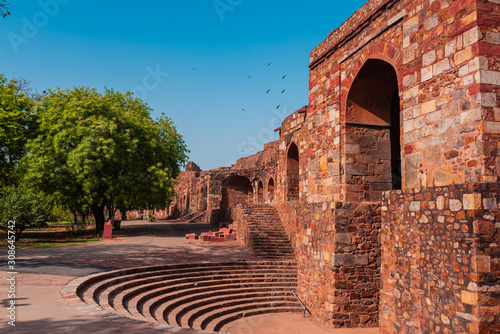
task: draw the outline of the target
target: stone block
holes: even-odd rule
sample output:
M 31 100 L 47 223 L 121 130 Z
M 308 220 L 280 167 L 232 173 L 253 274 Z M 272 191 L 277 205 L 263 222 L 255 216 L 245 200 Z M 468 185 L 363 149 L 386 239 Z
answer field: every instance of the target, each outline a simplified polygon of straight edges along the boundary
M 332 254 L 332 266 L 337 267 L 343 266 L 346 267 L 354 267 L 355 265 L 355 256 L 352 254 L 346 253 L 348 254 L 340 253 L 342 254 L 337 253 L 333 253 L 335 254 Z
M 446 58 L 433 65 L 433 75 L 436 76 L 440 75 L 442 73 L 451 69 L 451 67 L 450 62 L 448 58 Z
M 433 100 L 426 102 L 421 105 L 421 114 L 427 114 L 435 111 L 436 109 L 436 100 Z
M 362 176 L 366 174 L 366 166 L 360 165 L 346 165 L 345 169 L 345 173 L 348 175 L 355 175 Z
M 352 237 L 350 233 L 335 233 L 335 242 L 341 244 L 351 244 L 352 242 Z
M 491 257 L 486 255 L 480 255 L 476 256 L 473 256 L 471 261 L 472 265 L 472 270 L 477 273 L 490 273 L 491 271 Z
M 462 208 L 462 204 L 460 200 L 454 199 L 450 199 L 449 204 L 450 210 L 454 212 L 460 211 Z
M 347 154 L 356 154 L 360 153 L 360 148 L 358 144 L 348 144 L 344 145 L 344 152 Z
M 479 298 L 478 293 L 472 292 L 466 290 L 462 290 L 461 293 L 461 301 L 466 304 L 471 305 L 476 305 L 478 302 Z
M 405 156 L 405 170 L 412 170 L 419 169 L 420 167 L 420 155 L 418 154 L 410 154 Z
M 411 188 L 418 187 L 420 186 L 420 182 L 419 177 L 420 173 L 418 172 L 406 172 L 405 175 L 405 186 Z
M 423 154 L 424 156 L 423 162 L 428 166 L 437 165 L 441 163 L 441 147 L 437 146 L 435 146 L 429 148 L 425 150 Z
M 473 225 L 474 233 L 482 235 L 493 235 L 495 232 L 495 222 L 491 221 L 478 220 L 473 222 Z
M 409 210 L 412 211 L 416 212 L 420 212 L 421 208 L 421 202 L 417 201 L 411 201 L 410 204 Z
M 434 172 L 434 186 L 440 187 L 441 186 L 447 186 L 453 184 L 453 174 L 452 167 L 450 166 L 445 166 L 443 167 L 438 167 Z
M 470 46 L 460 51 L 455 53 L 454 58 L 455 65 L 459 65 L 466 62 L 470 61 L 473 56 L 472 47 Z
M 481 209 L 482 205 L 481 200 L 482 200 L 481 195 L 482 194 L 475 193 L 471 194 L 464 194 L 463 197 L 463 202 L 464 210 L 477 210 Z
M 423 55 L 422 60 L 422 64 L 425 68 L 426 67 L 430 65 L 435 62 L 436 58 L 436 52 L 433 50 Z
M 483 201 L 483 206 L 485 210 L 496 210 L 500 209 L 498 207 L 496 198 L 484 198 Z

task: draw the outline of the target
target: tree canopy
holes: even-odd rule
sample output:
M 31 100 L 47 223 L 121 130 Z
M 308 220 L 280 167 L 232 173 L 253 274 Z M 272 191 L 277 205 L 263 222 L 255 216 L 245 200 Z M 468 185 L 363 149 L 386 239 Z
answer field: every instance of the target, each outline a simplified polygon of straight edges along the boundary
M 131 93 L 122 93 L 107 89 L 103 94 L 86 87 L 78 87 L 72 90 L 57 89 L 49 92 L 36 107 L 38 122 L 38 136 L 30 141 L 27 147 L 29 153 L 24 160 L 27 180 L 52 195 L 74 212 L 89 209 L 93 212 L 96 222 L 96 229 L 98 234 L 102 233 L 104 222 L 104 207 L 112 205 L 130 208 L 164 208 L 167 202 L 173 194 L 173 182 L 187 158 L 188 151 L 184 142 L 171 120 L 164 116 L 157 120 L 152 119 L 149 107 L 141 100 L 133 97 Z
M 0 16 L 4 18 L 9 15 L 10 15 L 9 6 L 9 4 L 5 1 L 7 0 L 0 0 Z
M 22 91 L 17 80 L 8 80 L 0 73 L 0 184 L 4 185 L 15 184 L 18 178 L 14 176 L 19 160 L 26 154 L 26 144 L 29 138 L 35 135 L 36 131 L 36 120 L 33 108 L 34 104 L 33 100 Z

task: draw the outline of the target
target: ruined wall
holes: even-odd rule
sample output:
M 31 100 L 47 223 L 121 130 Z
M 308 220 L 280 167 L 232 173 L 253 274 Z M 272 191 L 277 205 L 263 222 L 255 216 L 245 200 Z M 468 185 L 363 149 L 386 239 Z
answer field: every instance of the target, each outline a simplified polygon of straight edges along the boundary
M 299 295 L 317 320 L 340 327 L 378 327 L 378 311 L 380 280 L 380 254 L 379 233 L 381 225 L 380 218 L 380 205 L 339 202 L 308 204 L 289 203 L 278 205 L 278 209 L 296 250 L 299 274 Z M 292 210 L 295 214 L 291 215 Z
M 500 261 L 500 252 L 498 245 L 500 238 L 499 183 L 470 183 L 466 185 L 398 191 L 386 193 L 382 209 L 383 221 L 382 234 L 383 254 L 382 258 L 381 333 L 500 333 L 500 291 L 499 287 Z

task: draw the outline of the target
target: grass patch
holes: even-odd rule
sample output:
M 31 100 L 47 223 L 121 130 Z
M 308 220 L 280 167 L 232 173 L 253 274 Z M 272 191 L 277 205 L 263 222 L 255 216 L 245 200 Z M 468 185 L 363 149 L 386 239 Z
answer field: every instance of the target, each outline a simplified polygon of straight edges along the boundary
M 57 247 L 80 246 L 100 242 L 100 239 L 95 236 L 95 230 L 92 226 L 76 233 L 71 231 L 68 226 L 50 225 L 49 226 L 35 229 L 27 229 L 22 233 L 21 238 L 16 244 L 16 248 L 20 249 L 37 248 L 52 248 Z M 0 233 L 0 248 L 7 248 L 7 233 Z

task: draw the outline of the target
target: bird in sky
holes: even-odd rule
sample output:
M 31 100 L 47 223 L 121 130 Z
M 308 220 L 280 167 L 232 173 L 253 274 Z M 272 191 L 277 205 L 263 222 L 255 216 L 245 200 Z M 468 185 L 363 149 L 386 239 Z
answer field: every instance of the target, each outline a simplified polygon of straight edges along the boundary
M 242 111 L 244 111 L 246 110 L 242 108 Z
M 194 71 L 198 71 L 198 70 L 192 67 L 192 68 Z
M 268 67 L 273 63 L 271 62 L 267 64 L 269 65 L 265 66 Z
M 267 90 L 266 94 L 268 94 L 269 93 L 271 89 Z
M 288 75 L 284 75 L 282 78 L 282 80 L 286 78 L 285 77 Z
M 247 77 L 251 79 L 253 77 L 249 76 Z
M 280 93 L 282 94 L 287 90 L 285 89 Z
M 275 108 L 278 109 L 280 108 L 280 105 L 279 105 Z

